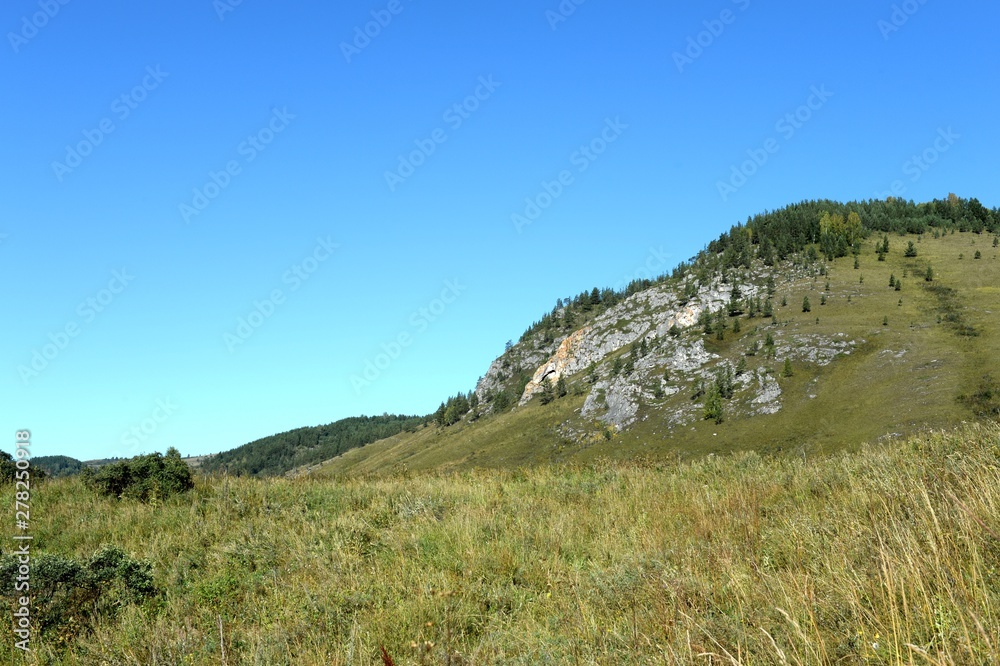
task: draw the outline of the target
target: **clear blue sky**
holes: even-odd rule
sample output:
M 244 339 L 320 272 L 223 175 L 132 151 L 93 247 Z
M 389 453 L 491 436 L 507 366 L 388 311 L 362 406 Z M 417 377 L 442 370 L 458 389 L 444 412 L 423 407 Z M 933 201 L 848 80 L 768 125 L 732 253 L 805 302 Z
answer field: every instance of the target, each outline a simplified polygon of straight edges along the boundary
M 224 450 L 272 433 L 359 414 L 431 412 L 446 395 L 471 388 L 495 356 L 560 297 L 669 269 L 746 216 L 808 198 L 859 199 L 896 193 L 920 201 L 955 193 L 998 206 L 1000 134 L 996 129 L 999 7 L 969 0 L 893 2 L 769 3 L 753 0 L 682 3 L 585 1 L 562 17 L 558 0 L 513 0 L 501 3 L 434 3 L 424 0 L 273 3 L 256 0 L 86 3 L 79 0 L 10 0 L 0 9 L 3 153 L 0 196 L 1 351 L 0 448 L 12 450 L 15 429 L 32 429 L 34 455 L 123 456 L 175 446 L 187 455 Z M 383 365 L 361 386 L 367 360 Z M 394 359 L 377 354 L 403 336 Z

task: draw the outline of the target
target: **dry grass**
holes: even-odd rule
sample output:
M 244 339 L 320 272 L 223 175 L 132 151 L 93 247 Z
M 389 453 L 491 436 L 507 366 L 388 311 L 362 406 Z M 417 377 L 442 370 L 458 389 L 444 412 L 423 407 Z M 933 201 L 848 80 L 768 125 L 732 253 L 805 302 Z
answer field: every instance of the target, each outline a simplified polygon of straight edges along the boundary
M 189 496 L 155 507 L 98 500 L 73 480 L 54 481 L 36 492 L 33 509 L 37 549 L 83 556 L 110 542 L 153 561 L 162 599 L 103 623 L 61 653 L 40 641 L 30 663 L 99 664 L 379 664 L 566 664 L 985 664 L 1000 648 L 1000 427 L 972 426 L 810 460 L 741 453 L 676 465 L 628 463 L 509 471 L 477 471 L 338 481 L 303 478 L 291 480 L 202 479 Z M 0 657 L 11 660 L 9 627 L 4 627 Z

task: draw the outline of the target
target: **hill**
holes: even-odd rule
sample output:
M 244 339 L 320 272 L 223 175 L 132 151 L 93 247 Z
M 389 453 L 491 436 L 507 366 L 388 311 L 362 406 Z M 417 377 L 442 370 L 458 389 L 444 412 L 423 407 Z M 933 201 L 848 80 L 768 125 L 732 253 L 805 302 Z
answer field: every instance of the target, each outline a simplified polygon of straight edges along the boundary
M 421 417 L 385 414 L 381 416 L 365 416 L 343 419 L 323 426 L 305 427 L 259 439 L 232 450 L 215 455 L 199 458 L 195 467 L 203 473 L 216 473 L 223 472 L 234 475 L 265 476 L 281 475 L 294 468 L 311 465 L 369 443 L 395 435 L 405 430 L 414 430 L 424 424 L 425 419 Z
M 651 460 L 451 473 L 439 472 L 336 481 L 309 478 L 242 479 L 199 476 L 193 490 L 153 506 L 95 496 L 78 477 L 52 480 L 32 498 L 32 589 L 38 596 L 51 593 L 45 582 L 62 571 L 42 563 L 104 562 L 110 545 L 118 549 L 134 584 L 156 593 L 141 605 L 126 602 L 119 587 L 102 588 L 102 603 L 86 613 L 55 615 L 72 587 L 62 578 L 49 602 L 33 608 L 33 650 L 44 663 L 327 664 L 378 663 L 381 645 L 397 664 L 502 665 L 668 663 L 763 664 L 987 664 L 1000 644 L 1000 510 L 1000 428 L 979 426 L 857 447 L 854 452 L 804 457 L 747 452 L 681 463 Z M 10 622 L 0 626 L 0 659 L 11 662 L 14 641 Z M 0 573 L 16 576 L 17 564 L 0 557 Z M 12 483 L 0 499 L 13 505 Z
M 897 200 L 842 203 L 827 201 L 806 202 L 758 216 L 734 227 L 668 276 L 633 283 L 620 292 L 594 289 L 558 303 L 490 366 L 474 391 L 447 399 L 433 417 L 437 427 L 402 433 L 327 461 L 318 473 L 336 475 L 450 467 L 506 466 L 651 455 L 684 457 L 748 449 L 803 454 L 831 451 L 883 437 L 894 437 L 1000 414 L 1000 343 L 993 314 L 1000 311 L 999 211 L 954 196 L 921 205 Z
M 32 459 L 32 465 L 42 469 L 52 477 L 71 476 L 79 473 L 84 469 L 85 465 L 82 461 L 66 456 L 58 455 L 53 456 L 40 456 Z

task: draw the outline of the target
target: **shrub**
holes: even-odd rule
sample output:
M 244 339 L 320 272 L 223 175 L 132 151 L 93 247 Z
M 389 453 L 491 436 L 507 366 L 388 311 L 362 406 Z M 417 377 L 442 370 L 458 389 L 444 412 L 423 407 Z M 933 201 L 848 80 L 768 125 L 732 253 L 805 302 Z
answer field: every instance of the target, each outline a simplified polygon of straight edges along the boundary
M 33 554 L 31 576 L 32 612 L 40 634 L 55 635 L 56 643 L 66 643 L 91 626 L 96 619 L 115 616 L 122 607 L 129 604 L 139 604 L 157 594 L 150 563 L 129 557 L 123 550 L 114 546 L 104 546 L 88 559 L 80 560 L 53 553 Z M 0 596 L 13 600 L 24 593 L 14 590 L 19 564 L 16 555 L 8 554 L 0 558 L 0 580 L 3 586 Z
M 0 451 L 0 485 L 11 483 L 15 480 L 18 469 L 13 457 L 5 451 Z M 48 476 L 44 470 L 37 467 L 31 467 L 31 480 L 37 480 Z
M 100 494 L 121 499 L 132 499 L 145 502 L 155 499 L 161 499 L 190 490 L 194 485 L 190 469 L 175 448 L 170 448 L 165 456 L 157 453 L 137 457 L 103 466 L 95 472 L 89 469 L 84 471 L 83 478 L 85 484 Z

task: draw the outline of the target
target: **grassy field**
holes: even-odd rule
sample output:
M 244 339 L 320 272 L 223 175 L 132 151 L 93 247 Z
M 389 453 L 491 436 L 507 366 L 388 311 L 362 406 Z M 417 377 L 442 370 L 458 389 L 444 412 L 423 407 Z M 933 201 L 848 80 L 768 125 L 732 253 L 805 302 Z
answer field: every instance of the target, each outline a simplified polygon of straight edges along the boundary
M 811 455 L 854 448 L 858 443 L 948 427 L 975 416 L 958 396 L 973 394 L 987 373 L 1000 379 L 1000 342 L 996 322 L 1000 307 L 1000 251 L 992 246 L 993 235 L 955 232 L 939 238 L 891 235 L 888 259 L 879 263 L 874 249 L 881 236 L 873 235 L 865 244 L 856 270 L 852 255 L 827 263 L 828 274 L 779 284 L 775 297 L 777 324 L 761 318 L 742 320 L 742 332 L 720 342 L 696 329 L 685 334 L 692 340 L 704 336 L 708 350 L 735 363 L 754 339 L 762 343 L 770 332 L 780 345 L 802 335 L 831 339 L 840 333 L 859 343 L 853 352 L 825 366 L 795 360 L 793 377 L 781 377 L 783 357 L 768 359 L 762 354 L 746 359 L 750 371 L 762 369 L 779 378 L 782 389 L 782 409 L 774 415 L 729 418 L 722 424 L 700 420 L 683 428 L 667 428 L 662 415 L 690 401 L 694 380 L 679 381 L 680 392 L 654 404 L 640 405 L 640 420 L 631 428 L 608 439 L 599 436 L 605 427 L 578 418 L 582 398 L 567 398 L 542 407 L 535 401 L 513 413 L 443 430 L 435 428 L 408 433 L 348 453 L 325 464 L 322 473 L 330 476 L 442 468 L 593 461 L 651 456 L 685 460 L 712 453 L 746 450 Z M 565 422 L 596 435 L 581 442 L 565 437 L 556 426 Z M 974 327 L 976 336 L 960 335 L 957 323 L 948 321 L 948 313 L 960 315 L 963 325 Z M 917 249 L 917 258 L 903 257 L 910 240 Z M 899 292 L 889 286 L 891 276 L 903 282 Z M 802 312 L 803 298 L 808 296 L 812 307 L 809 313 Z M 924 280 L 927 264 L 933 266 L 933 281 Z
M 95 497 L 76 479 L 55 479 L 36 489 L 31 503 L 36 550 L 85 557 L 110 543 L 151 562 L 161 597 L 102 616 L 88 631 L 47 633 L 27 660 L 13 658 L 9 623 L 0 628 L 0 658 L 4 663 L 63 664 L 306 664 L 380 664 L 380 645 L 400 664 L 986 664 L 1000 648 L 1000 427 L 978 425 L 809 458 L 738 453 L 681 463 L 641 462 L 412 474 L 340 481 L 307 477 L 269 480 L 201 478 L 189 494 L 152 506 Z

